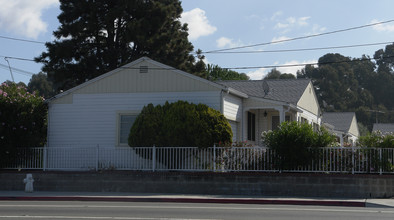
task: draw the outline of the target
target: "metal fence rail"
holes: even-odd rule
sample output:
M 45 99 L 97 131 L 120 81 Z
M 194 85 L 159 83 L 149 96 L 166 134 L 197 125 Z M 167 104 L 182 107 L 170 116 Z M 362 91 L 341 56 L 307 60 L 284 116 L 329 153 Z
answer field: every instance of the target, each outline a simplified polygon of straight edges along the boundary
M 224 172 L 236 171 L 259 172 L 311 172 L 334 173 L 394 173 L 394 149 L 368 148 L 317 148 L 312 150 L 313 156 L 308 164 L 290 169 L 282 170 L 280 166 L 280 159 L 273 150 L 257 147 L 212 147 L 201 149 L 194 147 L 106 147 L 93 146 L 89 147 L 51 147 L 4 150 L 0 151 L 0 168 L 13 169 L 71 170 L 138 170 L 161 171 L 201 171 Z

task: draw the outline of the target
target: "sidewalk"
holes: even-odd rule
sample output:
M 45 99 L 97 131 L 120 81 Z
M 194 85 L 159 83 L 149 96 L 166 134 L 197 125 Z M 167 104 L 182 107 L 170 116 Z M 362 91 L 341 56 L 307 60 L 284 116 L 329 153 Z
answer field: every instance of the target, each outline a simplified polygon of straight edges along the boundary
M 150 194 L 146 193 L 142 194 L 134 193 L 112 192 L 40 192 L 26 193 L 23 191 L 0 191 L 0 200 L 30 200 L 53 201 L 106 201 L 129 202 L 169 202 L 192 203 L 224 203 L 247 204 L 267 204 L 290 205 L 305 205 L 328 206 L 368 207 L 381 207 L 394 208 L 394 199 L 335 199 L 313 198 L 284 198 L 262 197 L 227 195 L 192 195 L 170 194 Z

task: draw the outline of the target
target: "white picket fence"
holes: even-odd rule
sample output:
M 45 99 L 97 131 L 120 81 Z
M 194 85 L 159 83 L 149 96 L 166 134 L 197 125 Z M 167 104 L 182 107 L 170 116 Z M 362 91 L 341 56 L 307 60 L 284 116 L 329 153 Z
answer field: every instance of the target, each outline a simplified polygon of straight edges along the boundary
M 157 171 L 199 171 L 222 172 L 238 171 L 251 172 L 311 172 L 334 173 L 394 173 L 394 149 L 358 148 L 318 148 L 313 150 L 314 154 L 311 162 L 305 165 L 286 170 L 281 170 L 280 161 L 273 150 L 257 147 L 213 147 L 202 149 L 191 147 L 104 147 L 94 146 L 92 147 L 53 147 L 18 149 L 2 153 L 1 158 L 8 158 L 0 162 L 0 167 L 4 169 L 31 169 L 52 170 L 74 170 L 78 171 L 89 170 L 134 170 Z

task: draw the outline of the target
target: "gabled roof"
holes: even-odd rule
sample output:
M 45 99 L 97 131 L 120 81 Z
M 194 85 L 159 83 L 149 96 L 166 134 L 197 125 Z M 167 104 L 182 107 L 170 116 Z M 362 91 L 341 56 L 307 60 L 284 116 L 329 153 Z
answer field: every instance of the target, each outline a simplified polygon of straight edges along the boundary
M 323 123 L 327 123 L 334 126 L 336 131 L 348 132 L 352 123 L 353 118 L 355 117 L 355 113 L 353 112 L 325 112 L 322 117 L 322 119 Z
M 310 82 L 310 79 L 270 79 L 268 80 L 260 80 L 238 81 L 216 81 L 216 83 L 235 89 L 244 93 L 250 96 L 262 98 L 290 103 L 296 105 L 300 99 L 307 87 Z
M 392 123 L 374 123 L 373 126 L 373 130 L 372 130 L 373 132 L 377 131 L 381 131 L 382 133 L 386 133 L 393 132 L 394 134 L 394 124 Z
M 145 62 L 153 65 L 159 69 L 171 71 L 180 75 L 186 78 L 191 79 L 214 88 L 224 90 L 241 97 L 247 97 L 247 95 L 241 92 L 216 83 L 202 78 L 180 70 L 174 68 L 158 62 L 151 59 L 147 57 L 142 57 L 138 59 L 123 66 L 101 75 L 86 82 L 74 87 L 55 96 L 46 101 L 50 102 L 54 100 L 76 92 L 102 80 L 106 79 L 123 71 L 126 69 L 136 69 L 139 64 Z

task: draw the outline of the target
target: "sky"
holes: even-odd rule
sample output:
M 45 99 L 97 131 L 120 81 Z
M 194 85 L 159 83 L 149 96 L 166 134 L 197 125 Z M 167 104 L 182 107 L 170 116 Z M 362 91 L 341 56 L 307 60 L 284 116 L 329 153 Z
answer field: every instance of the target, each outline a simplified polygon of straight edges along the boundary
M 204 53 L 206 63 L 217 65 L 223 68 L 233 68 L 239 72 L 246 73 L 251 79 L 260 80 L 272 69 L 261 67 L 311 63 L 316 63 L 320 57 L 328 53 L 337 53 L 354 58 L 359 58 L 364 55 L 373 57 L 375 50 L 384 49 L 386 44 L 394 42 L 394 21 L 378 25 L 330 34 L 326 33 L 393 20 L 394 1 L 390 0 L 332 0 L 328 1 L 318 0 L 283 0 L 279 1 L 257 0 L 182 0 L 183 13 L 180 22 L 189 24 L 189 40 L 193 45 L 195 50 L 200 49 L 204 52 L 260 44 L 266 45 L 227 51 L 236 52 L 243 51 L 248 53 Z M 60 25 L 57 19 L 60 12 L 58 0 L 0 0 L 0 57 L 0 82 L 13 79 L 8 66 L 12 66 L 14 81 L 28 83 L 32 75 L 40 72 L 42 65 L 31 60 L 47 50 L 44 43 L 55 40 L 52 34 Z M 360 45 L 377 44 L 372 46 L 362 46 L 343 48 L 295 51 L 282 52 L 285 50 L 292 50 Z M 281 72 L 294 74 L 304 66 L 294 66 L 292 67 L 277 67 Z M 324 35 L 277 43 L 277 41 L 297 38 L 322 34 Z M 8 38 L 22 39 L 27 41 L 12 40 Z

